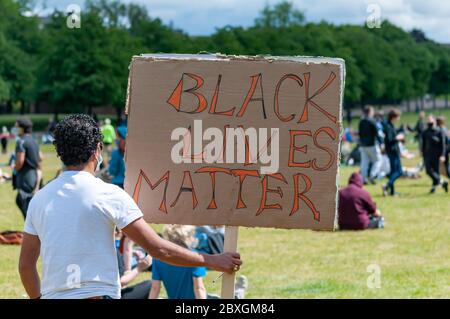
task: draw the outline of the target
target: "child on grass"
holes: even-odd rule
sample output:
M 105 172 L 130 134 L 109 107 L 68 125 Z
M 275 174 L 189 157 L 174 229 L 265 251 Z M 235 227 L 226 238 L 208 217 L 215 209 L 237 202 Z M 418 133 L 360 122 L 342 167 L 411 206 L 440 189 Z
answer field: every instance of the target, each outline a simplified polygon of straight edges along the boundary
M 207 293 L 203 280 L 206 275 L 206 267 L 183 267 L 171 265 L 154 258 L 152 268 L 152 285 L 149 297 L 151 299 L 155 299 L 159 297 L 161 287 L 161 283 L 163 283 L 169 299 L 200 299 L 215 298 Z M 185 248 L 192 249 L 197 246 L 197 241 L 195 237 L 195 227 L 182 225 L 168 225 L 164 227 L 163 238 Z M 240 276 L 237 281 L 239 284 L 236 288 L 236 295 L 243 299 L 245 290 L 248 285 L 245 276 Z

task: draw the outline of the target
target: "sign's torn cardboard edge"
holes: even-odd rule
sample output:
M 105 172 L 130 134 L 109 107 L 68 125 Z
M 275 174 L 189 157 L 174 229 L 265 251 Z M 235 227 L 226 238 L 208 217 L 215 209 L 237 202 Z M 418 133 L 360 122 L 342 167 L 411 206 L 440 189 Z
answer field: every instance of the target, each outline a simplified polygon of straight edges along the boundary
M 337 58 L 317 56 L 282 56 L 260 55 L 253 56 L 249 55 L 229 55 L 217 53 L 213 54 L 176 54 L 157 53 L 153 54 L 142 54 L 133 56 L 132 60 L 142 60 L 155 61 L 174 60 L 207 61 L 235 61 L 239 60 L 248 61 L 282 62 L 290 61 L 291 62 L 318 64 L 326 63 L 335 64 L 344 64 L 344 60 L 341 58 Z
M 341 58 L 337 58 L 317 56 L 282 56 L 260 55 L 253 56 L 247 55 L 228 55 L 219 53 L 211 54 L 179 54 L 157 53 L 153 53 L 151 54 L 146 54 L 134 55 L 129 66 L 129 71 L 128 84 L 125 105 L 125 114 L 128 115 L 129 111 L 131 91 L 131 81 L 134 62 L 138 60 L 147 61 L 167 61 L 174 60 L 207 61 L 231 61 L 235 60 L 254 61 L 279 62 L 294 62 L 310 64 L 318 64 L 327 63 L 337 65 L 343 70 L 342 74 L 341 83 L 344 84 L 345 76 L 345 60 Z M 340 105 L 342 108 L 342 99 Z
M 343 109 L 344 103 L 345 83 L 346 73 L 345 60 L 339 58 L 340 62 L 341 74 L 340 99 L 339 112 L 339 131 L 340 131 L 338 147 L 338 153 L 336 157 L 337 162 L 336 179 L 336 186 L 337 188 L 336 195 L 335 218 L 333 231 L 338 230 L 338 226 L 339 210 L 338 211 L 339 204 L 339 194 L 340 180 L 339 175 L 340 177 L 341 157 L 341 143 L 343 136 Z

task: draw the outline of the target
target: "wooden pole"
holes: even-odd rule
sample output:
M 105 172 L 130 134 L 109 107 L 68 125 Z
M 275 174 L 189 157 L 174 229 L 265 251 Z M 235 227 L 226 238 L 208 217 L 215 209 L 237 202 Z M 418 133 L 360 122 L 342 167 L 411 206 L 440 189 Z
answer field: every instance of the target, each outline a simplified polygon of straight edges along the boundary
M 238 226 L 225 226 L 224 247 L 224 252 L 236 252 L 237 250 L 238 230 Z M 231 274 L 224 273 L 222 280 L 222 284 L 221 295 L 222 299 L 234 299 L 235 287 L 235 273 Z

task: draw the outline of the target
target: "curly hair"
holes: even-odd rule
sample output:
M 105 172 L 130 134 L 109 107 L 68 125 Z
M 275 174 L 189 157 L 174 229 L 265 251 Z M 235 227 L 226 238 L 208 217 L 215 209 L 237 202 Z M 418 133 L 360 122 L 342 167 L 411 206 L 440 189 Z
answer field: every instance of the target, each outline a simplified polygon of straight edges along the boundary
M 97 148 L 102 139 L 101 130 L 93 118 L 85 114 L 74 114 L 66 117 L 56 125 L 54 133 L 54 143 L 57 154 L 66 166 L 77 166 L 87 163 L 90 158 Z

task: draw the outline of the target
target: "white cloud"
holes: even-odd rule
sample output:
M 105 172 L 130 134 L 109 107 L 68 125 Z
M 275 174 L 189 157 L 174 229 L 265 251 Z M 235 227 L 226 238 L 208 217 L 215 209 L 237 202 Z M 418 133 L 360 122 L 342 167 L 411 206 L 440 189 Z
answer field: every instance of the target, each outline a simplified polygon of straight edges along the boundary
M 446 0 L 337 0 L 330 1 L 322 0 L 291 0 L 298 9 L 305 11 L 307 20 L 315 22 L 325 20 L 336 24 L 347 23 L 353 23 L 362 24 L 366 21 L 368 14 L 366 10 L 369 4 L 375 3 L 380 5 L 382 17 L 407 30 L 414 28 L 422 29 L 428 37 L 441 42 L 450 43 L 450 1 Z M 125 0 L 125 2 L 135 2 L 146 6 L 151 16 L 160 18 L 166 23 L 172 22 L 175 27 L 180 28 L 193 35 L 208 34 L 214 32 L 215 28 L 230 25 L 250 26 L 265 4 L 273 4 L 280 1 L 273 0 L 145 0 Z M 70 3 L 82 3 L 82 0 L 47 0 L 48 7 L 56 6 L 61 9 L 65 8 Z

